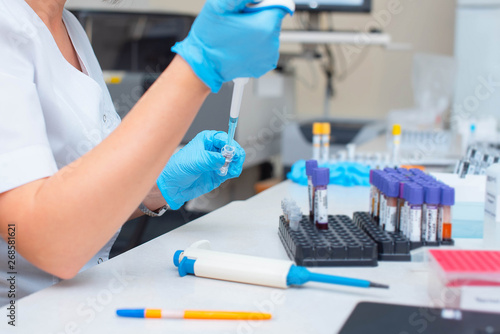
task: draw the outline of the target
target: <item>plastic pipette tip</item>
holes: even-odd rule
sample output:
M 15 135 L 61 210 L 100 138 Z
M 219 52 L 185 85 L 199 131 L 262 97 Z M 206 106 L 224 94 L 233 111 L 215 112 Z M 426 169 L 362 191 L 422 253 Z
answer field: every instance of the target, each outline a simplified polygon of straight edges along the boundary
M 370 283 L 369 287 L 374 288 L 389 289 L 389 285 L 387 285 L 376 283 L 370 282 Z

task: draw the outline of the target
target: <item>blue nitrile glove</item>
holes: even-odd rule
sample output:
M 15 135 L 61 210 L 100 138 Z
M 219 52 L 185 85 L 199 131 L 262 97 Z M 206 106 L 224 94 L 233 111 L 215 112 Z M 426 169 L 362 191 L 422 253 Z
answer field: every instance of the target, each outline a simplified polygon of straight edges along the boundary
M 173 155 L 160 175 L 157 180 L 158 187 L 166 201 L 172 210 L 177 210 L 187 201 L 193 199 L 211 191 L 219 186 L 225 181 L 229 179 L 238 177 L 242 171 L 242 166 L 245 159 L 245 152 L 241 146 L 234 141 L 235 150 L 235 154 L 229 168 L 227 175 L 223 177 L 217 174 L 217 170 L 221 168 L 225 163 L 225 159 L 221 154 L 221 148 L 228 142 L 228 137 L 227 133 L 218 131 L 203 131 L 178 152 Z
M 214 93 L 218 92 L 223 83 L 241 77 L 259 77 L 276 67 L 279 57 L 279 37 L 282 20 L 287 12 L 281 9 L 268 9 L 258 12 L 246 13 L 242 12 L 246 5 L 253 2 L 253 0 L 208 0 L 195 21 L 187 38 L 173 47 L 172 51 L 179 54 L 183 59 L 187 61 L 195 73 Z

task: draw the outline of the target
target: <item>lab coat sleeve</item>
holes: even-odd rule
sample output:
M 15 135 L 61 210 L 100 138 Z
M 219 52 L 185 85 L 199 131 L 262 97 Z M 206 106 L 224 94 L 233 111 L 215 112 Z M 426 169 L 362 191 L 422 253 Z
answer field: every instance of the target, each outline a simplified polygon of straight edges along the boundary
M 30 41 L 26 39 L 23 44 L 13 37 L 16 32 L 9 29 L 4 20 L 0 25 L 0 76 L 0 193 L 13 189 L 27 183 L 52 175 L 58 171 L 47 136 L 44 117 L 39 98 L 36 85 L 34 83 L 34 67 L 30 59 Z

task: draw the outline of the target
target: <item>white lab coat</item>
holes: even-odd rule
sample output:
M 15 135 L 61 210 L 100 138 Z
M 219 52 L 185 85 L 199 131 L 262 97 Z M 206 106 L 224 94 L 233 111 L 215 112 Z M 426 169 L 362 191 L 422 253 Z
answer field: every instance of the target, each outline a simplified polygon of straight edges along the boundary
M 0 0 L 0 193 L 7 191 L 32 181 L 52 175 L 93 148 L 118 126 L 120 122 L 102 76 L 102 72 L 83 29 L 75 17 L 66 10 L 62 16 L 85 73 L 80 72 L 65 60 L 47 27 L 24 0 Z M 36 268 L 17 254 L 15 265 L 17 276 L 17 299 L 56 283 L 58 279 Z M 8 276 L 7 243 L 0 237 L 0 305 L 7 303 Z M 108 259 L 110 249 L 116 236 L 86 265 L 85 269 Z M 16 237 L 22 239 L 22 230 L 16 229 Z

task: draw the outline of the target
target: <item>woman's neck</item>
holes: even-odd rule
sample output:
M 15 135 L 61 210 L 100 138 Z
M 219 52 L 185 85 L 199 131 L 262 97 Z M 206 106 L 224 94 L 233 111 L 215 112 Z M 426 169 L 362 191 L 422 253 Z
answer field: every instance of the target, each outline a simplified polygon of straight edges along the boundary
M 57 27 L 61 24 L 62 20 L 62 15 L 64 7 L 66 0 L 25 0 L 28 4 L 36 13 L 42 20 L 46 24 L 49 29 Z

